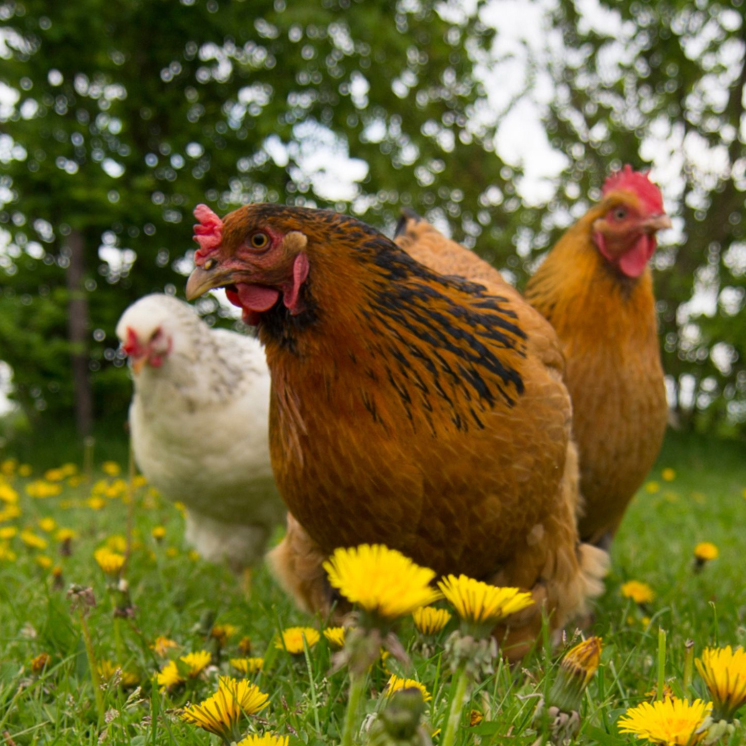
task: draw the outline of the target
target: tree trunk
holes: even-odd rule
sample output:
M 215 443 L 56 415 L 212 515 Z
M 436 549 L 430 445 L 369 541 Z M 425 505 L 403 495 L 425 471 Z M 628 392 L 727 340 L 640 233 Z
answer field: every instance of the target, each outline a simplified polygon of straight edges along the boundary
M 71 359 L 75 400 L 75 415 L 77 431 L 80 436 L 91 435 L 93 424 L 93 400 L 89 372 L 88 347 L 88 305 L 86 292 L 84 286 L 84 235 L 78 230 L 72 230 L 68 238 L 67 245 L 70 252 L 67 274 L 67 284 L 69 295 L 68 337 L 71 349 Z

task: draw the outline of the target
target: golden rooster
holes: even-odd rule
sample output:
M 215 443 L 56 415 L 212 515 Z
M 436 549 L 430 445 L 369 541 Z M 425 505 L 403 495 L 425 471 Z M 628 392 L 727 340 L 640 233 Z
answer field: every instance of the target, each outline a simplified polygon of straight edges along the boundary
M 582 540 L 607 547 L 619 526 L 627 506 L 654 463 L 661 447 L 667 419 L 667 404 L 660 355 L 651 270 L 648 263 L 656 248 L 656 231 L 672 226 L 664 211 L 661 193 L 645 174 L 626 168 L 606 178 L 601 200 L 562 236 L 526 287 L 526 298 L 554 327 L 560 339 L 566 363 L 565 379 L 573 401 L 573 430 L 580 454 L 581 492 L 585 507 L 578 527 Z
M 279 490 L 291 513 L 286 539 L 269 557 L 283 585 L 304 609 L 328 611 L 332 598 L 320 563 L 337 547 L 382 542 L 441 574 L 456 573 L 533 591 L 536 605 L 509 621 L 508 654 L 520 655 L 541 629 L 540 607 L 547 609 L 554 629 L 583 608 L 586 597 L 599 591 L 605 554 L 577 542 L 577 462 L 571 435 L 571 405 L 562 377 L 562 359 L 554 330 L 493 270 L 471 275 L 480 281 L 445 276 L 416 261 L 392 241 L 360 221 L 328 211 L 257 203 L 239 208 L 222 220 L 202 205 L 198 209 L 196 268 L 188 281 L 187 297 L 195 298 L 212 288 L 225 286 L 230 300 L 242 308 L 245 322 L 257 325 L 271 374 L 270 449 Z M 442 236 L 423 222 L 415 227 L 421 238 Z

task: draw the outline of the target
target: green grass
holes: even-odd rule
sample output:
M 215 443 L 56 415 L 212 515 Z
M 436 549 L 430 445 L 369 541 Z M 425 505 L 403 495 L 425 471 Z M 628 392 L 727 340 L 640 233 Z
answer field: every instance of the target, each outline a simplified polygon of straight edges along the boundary
M 87 503 L 93 484 L 66 485 L 59 497 L 31 498 L 24 490 L 30 480 L 15 476 L 8 481 L 20 494 L 21 517 L 0 522 L 2 527 L 31 528 L 50 542 L 46 549 L 28 548 L 17 535 L 1 543 L 17 555 L 14 561 L 0 559 L 0 742 L 5 731 L 15 744 L 217 744 L 219 739 L 180 721 L 175 711 L 186 702 L 204 699 L 215 691 L 218 673 L 228 673 L 240 639 L 249 636 L 255 655 L 265 656 L 265 671 L 254 680 L 270 697 L 270 705 L 251 726 L 255 732 L 268 731 L 290 735 L 292 743 L 325 744 L 338 742 L 344 717 L 349 680 L 345 669 L 331 672 L 331 652 L 323 636 L 304 659 L 273 648 L 278 630 L 289 625 L 320 624 L 294 609 L 263 567 L 254 574 L 251 597 L 246 598 L 240 581 L 227 570 L 191 557 L 184 545 L 180 511 L 141 488 L 136 495 L 134 517 L 136 545 L 126 574 L 135 617 L 119 620 L 121 665 L 141 677 L 141 689 L 102 688 L 105 722 L 100 725 L 79 619 L 71 610 L 65 593 L 71 583 L 93 587 L 97 602 L 88 617 L 96 659 L 117 660 L 117 646 L 112 606 L 104 575 L 91 556 L 113 534 L 124 534 L 128 512 L 121 496 L 103 498 L 105 505 L 97 511 Z M 743 573 L 743 528 L 746 523 L 746 466 L 740 444 L 669 438 L 650 481 L 658 484 L 657 492 L 640 491 L 613 546 L 613 561 L 605 595 L 596 604 L 591 632 L 604 637 L 602 665 L 586 692 L 578 744 L 632 744 L 633 737 L 618 735 L 614 722 L 626 708 L 641 701 L 657 685 L 659 628 L 667 630 L 665 677 L 679 696 L 706 695 L 697 673 L 691 691 L 683 690 L 685 642 L 692 638 L 697 654 L 707 645 L 744 644 L 746 603 Z M 561 654 L 575 639 L 570 628 L 566 645 L 555 651 L 544 643 L 513 670 L 502 664 L 475 689 L 464 711 L 479 710 L 485 718 L 477 727 L 461 727 L 457 744 L 531 744 L 538 736 L 531 723 L 537 695 L 548 691 Z M 149 647 L 157 635 L 166 635 L 181 644 L 179 655 L 216 645 L 205 636 L 214 622 L 235 624 L 240 630 L 228 640 L 214 666 L 188 688 L 161 695 L 152 680 L 164 662 Z M 429 650 L 418 641 L 411 620 L 403 620 L 399 634 L 413 661 L 408 675 L 421 681 L 432 695 L 426 714 L 429 725 L 443 729 L 455 686 L 442 650 L 453 622 Z M 50 518 L 79 532 L 70 557 L 59 556 L 59 543 L 38 526 L 39 519 Z M 378 712 L 386 700 L 379 696 L 389 676 L 378 663 L 369 676 L 364 698 L 366 716 Z M 657 595 L 643 610 L 620 596 L 620 584 L 629 579 L 645 581 Z M 695 574 L 692 551 L 700 540 L 717 544 L 721 556 Z M 54 588 L 51 570 L 37 564 L 41 554 L 62 568 L 63 589 Z M 43 651 L 52 657 L 42 674 L 33 673 L 30 660 Z M 150 533 L 155 526 L 165 526 L 166 536 L 159 542 Z M 665 482 L 660 475 L 667 466 L 677 471 L 675 479 Z M 406 670 L 389 658 L 386 666 L 402 675 Z

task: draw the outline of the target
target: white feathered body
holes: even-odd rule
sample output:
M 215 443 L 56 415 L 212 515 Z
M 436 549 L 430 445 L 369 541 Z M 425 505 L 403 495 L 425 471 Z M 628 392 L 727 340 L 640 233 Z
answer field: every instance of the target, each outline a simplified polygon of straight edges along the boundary
M 125 312 L 117 329 L 156 323 L 172 338 L 171 350 L 160 367 L 145 366 L 134 376 L 135 392 L 128 414 L 136 463 L 149 482 L 168 499 L 186 505 L 186 539 L 209 561 L 227 560 L 235 569 L 250 565 L 261 559 L 270 531 L 283 520 L 285 509 L 275 487 L 269 455 L 268 433 L 270 378 L 263 350 L 256 339 L 225 330 L 213 330 L 196 316 L 191 307 L 168 296 L 157 295 L 144 297 Z

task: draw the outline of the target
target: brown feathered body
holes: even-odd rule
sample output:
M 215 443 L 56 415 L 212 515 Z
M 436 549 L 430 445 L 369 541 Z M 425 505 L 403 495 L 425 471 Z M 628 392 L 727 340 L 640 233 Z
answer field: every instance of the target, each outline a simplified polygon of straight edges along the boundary
M 382 542 L 441 574 L 456 573 L 532 590 L 557 626 L 582 607 L 585 597 L 598 589 L 599 558 L 578 547 L 576 526 L 577 466 L 570 435 L 572 405 L 562 379 L 562 359 L 554 330 L 494 271 L 449 277 L 425 266 L 368 225 L 334 213 L 265 205 L 244 207 L 226 218 L 224 236 L 233 234 L 234 222 L 240 221 L 242 235 L 264 229 L 279 248 L 273 265 L 239 277 L 240 282 L 283 283 L 273 266 L 289 266 L 290 255 L 305 254 L 309 270 L 300 290 L 300 310 L 279 302 L 259 316 L 258 325 L 272 377 L 270 420 L 271 456 L 279 490 L 291 513 L 288 535 L 270 557 L 280 579 L 307 610 L 328 609 L 331 598 L 320 563 L 337 547 Z M 536 607 L 513 625 L 524 629 L 513 641 L 534 637 L 541 625 Z M 421 222 L 403 239 L 411 244 L 430 234 L 443 240 L 432 227 Z M 224 237 L 219 257 L 232 254 Z M 236 270 L 226 279 L 236 282 Z
M 594 543 L 607 543 L 618 528 L 627 507 L 653 465 L 660 450 L 667 421 L 667 403 L 659 347 L 652 276 L 648 265 L 639 277 L 627 277 L 602 256 L 594 242 L 594 233 L 604 229 L 604 216 L 621 205 L 627 210 L 638 198 L 629 192 L 611 192 L 566 232 L 531 279 L 526 289 L 526 298 L 551 322 L 561 341 L 566 368 L 566 382 L 572 398 L 574 414 L 573 428 L 580 455 L 581 493 L 584 503 L 579 526 L 581 539 Z

